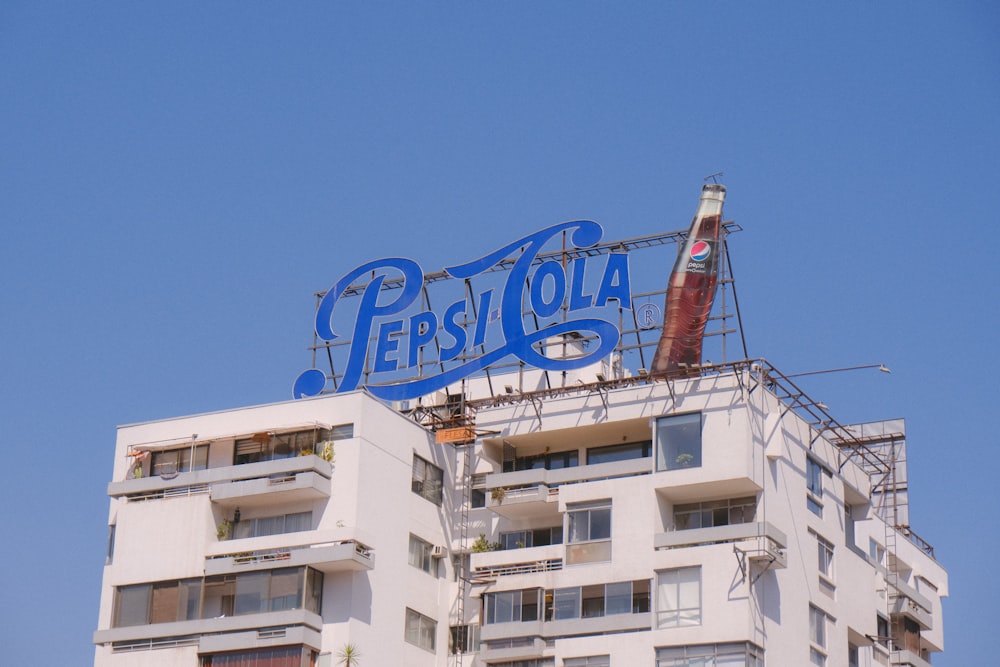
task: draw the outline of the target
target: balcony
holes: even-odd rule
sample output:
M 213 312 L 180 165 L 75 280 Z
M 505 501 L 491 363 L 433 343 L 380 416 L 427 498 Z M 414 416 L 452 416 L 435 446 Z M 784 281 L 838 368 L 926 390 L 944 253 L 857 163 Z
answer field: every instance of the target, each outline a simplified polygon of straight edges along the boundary
M 654 536 L 654 549 L 674 549 L 722 543 L 732 543 L 747 555 L 751 561 L 768 561 L 773 567 L 782 568 L 787 567 L 787 536 L 770 522 L 753 522 L 659 533 Z
M 933 626 L 932 603 L 914 588 L 900 579 L 894 583 L 895 592 L 891 593 L 891 613 L 906 616 L 919 625 L 922 631 L 931 630 Z
M 270 461 L 229 466 L 114 482 L 108 484 L 108 495 L 114 497 L 126 497 L 130 500 L 144 500 L 199 493 L 211 493 L 212 500 L 223 505 L 249 507 L 279 502 L 329 498 L 332 465 L 318 456 L 308 455 Z
M 374 566 L 374 554 L 372 548 L 348 535 L 348 531 L 339 530 L 335 531 L 312 531 L 224 541 L 211 546 L 206 556 L 205 575 L 229 574 L 280 567 L 292 567 L 306 565 L 325 573 L 372 570 Z
M 539 620 L 522 622 L 487 624 L 481 628 L 481 639 L 483 643 L 532 638 L 553 639 L 569 636 L 610 634 L 647 630 L 651 629 L 652 616 L 650 612 L 641 612 L 598 616 L 594 617 L 543 621 Z M 529 653 L 518 657 L 538 657 L 541 653 Z M 534 650 L 539 650 L 540 643 L 535 641 Z M 493 660 L 493 653 L 490 653 L 490 660 Z
M 921 657 L 916 653 L 904 649 L 893 653 L 891 659 L 891 664 L 895 667 L 932 667 L 931 663 Z
M 479 654 L 479 659 L 491 663 L 505 663 L 520 660 L 528 660 L 542 657 L 547 646 L 545 640 L 538 636 L 526 636 L 520 634 L 512 637 L 496 639 L 488 642 L 484 639 L 480 645 Z M 485 634 L 490 626 L 483 626 L 481 632 Z M 525 625 L 520 623 L 502 624 L 506 626 Z
M 471 554 L 472 583 L 485 583 L 498 577 L 561 570 L 563 565 L 564 544 L 554 544 L 545 546 L 477 553 Z
M 513 520 L 534 519 L 558 515 L 558 489 L 560 485 L 647 474 L 652 470 L 652 457 L 644 457 L 607 463 L 577 466 L 548 470 L 539 468 L 486 475 L 486 486 L 490 491 L 488 507 L 496 513 Z M 494 489 L 503 489 L 502 501 L 495 499 Z
M 202 619 L 121 627 L 95 631 L 94 644 L 106 644 L 114 642 L 124 642 L 148 639 L 253 631 L 262 628 L 302 625 L 320 631 L 323 623 L 322 618 L 316 613 L 302 609 L 279 611 Z
M 304 626 L 294 626 L 290 627 L 272 627 L 256 629 L 247 631 L 213 634 L 200 637 L 198 645 L 199 654 L 246 650 L 274 646 L 303 645 L 318 651 L 322 648 L 322 635 L 318 630 Z

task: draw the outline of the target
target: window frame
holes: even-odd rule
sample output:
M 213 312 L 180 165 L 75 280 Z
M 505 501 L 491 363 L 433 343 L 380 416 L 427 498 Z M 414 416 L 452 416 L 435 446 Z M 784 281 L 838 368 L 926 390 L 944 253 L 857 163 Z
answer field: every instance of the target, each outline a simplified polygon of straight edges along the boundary
M 408 607 L 405 608 L 404 629 L 404 641 L 419 648 L 432 652 L 435 651 L 436 642 L 437 622 L 433 619 L 418 612 Z M 415 622 L 415 634 L 411 634 L 411 628 Z M 425 641 L 429 638 L 429 642 Z
M 411 491 L 421 497 L 440 507 L 443 502 L 443 479 L 444 473 L 443 469 L 415 453 L 412 460 L 411 479 Z
M 409 536 L 408 557 L 408 563 L 417 569 L 436 577 L 436 561 L 433 557 L 433 544 L 411 533 Z M 419 553 L 415 553 L 415 548 L 419 548 Z M 414 561 L 419 559 L 419 563 Z
M 655 598 L 655 615 L 654 624 L 657 629 L 701 626 L 703 617 L 702 569 L 701 565 L 656 570 L 655 582 L 656 589 Z M 697 606 L 692 606 L 685 599 L 693 594 L 697 597 Z
M 703 463 L 704 449 L 703 435 L 704 423 L 704 416 L 702 412 L 693 412 L 659 416 L 656 420 L 654 434 L 655 470 L 659 472 L 701 467 Z

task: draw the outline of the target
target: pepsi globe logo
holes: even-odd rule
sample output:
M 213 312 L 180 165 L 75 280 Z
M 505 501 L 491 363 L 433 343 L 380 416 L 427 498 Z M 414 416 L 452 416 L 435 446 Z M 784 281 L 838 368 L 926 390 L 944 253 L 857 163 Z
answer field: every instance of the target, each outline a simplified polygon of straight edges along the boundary
M 691 247 L 689 254 L 691 260 L 699 262 L 705 261 L 711 255 L 711 245 L 704 241 L 696 241 Z

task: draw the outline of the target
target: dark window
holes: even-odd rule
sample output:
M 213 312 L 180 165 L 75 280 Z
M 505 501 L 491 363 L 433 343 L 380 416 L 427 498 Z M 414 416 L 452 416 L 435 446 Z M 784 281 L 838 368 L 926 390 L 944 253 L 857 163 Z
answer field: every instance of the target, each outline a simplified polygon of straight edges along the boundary
M 574 467 L 579 466 L 579 453 L 576 449 L 551 453 L 516 457 L 505 459 L 503 466 L 503 472 L 509 472 L 536 469 L 545 469 L 550 470 Z
M 646 441 L 591 448 L 587 450 L 587 464 L 590 465 L 628 460 L 648 457 L 652 456 L 652 441 Z
M 677 505 L 674 509 L 674 524 L 676 530 L 682 530 L 748 523 L 753 522 L 755 517 L 756 501 L 755 496 L 735 499 Z
M 284 433 L 260 432 L 249 438 L 236 441 L 234 460 L 236 465 L 290 458 L 301 455 L 319 453 L 319 445 L 326 441 L 336 439 L 330 429 L 312 428 L 293 432 Z M 340 435 L 353 434 L 353 424 L 338 427 Z
M 415 493 L 439 506 L 442 504 L 443 484 L 443 470 L 438 467 L 414 454 L 412 467 L 411 490 Z
M 194 466 L 191 465 L 192 447 L 188 446 L 181 448 L 151 452 L 151 470 L 153 476 L 164 475 L 168 476 L 193 470 L 203 470 L 207 468 L 208 454 L 208 444 L 195 446 L 194 451 Z
M 264 648 L 206 655 L 201 657 L 201 667 L 301 667 L 306 664 L 312 666 L 316 664 L 316 657 L 315 652 L 300 646 Z

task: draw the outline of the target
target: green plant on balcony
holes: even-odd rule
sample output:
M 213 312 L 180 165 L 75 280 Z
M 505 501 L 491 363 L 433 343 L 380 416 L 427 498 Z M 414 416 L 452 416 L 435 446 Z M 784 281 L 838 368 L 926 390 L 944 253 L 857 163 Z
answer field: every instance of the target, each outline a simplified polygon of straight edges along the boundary
M 499 550 L 501 547 L 500 543 L 496 542 L 489 542 L 486 538 L 484 533 L 480 533 L 478 538 L 472 543 L 472 551 L 476 553 L 481 553 Z
M 315 453 L 313 449 L 308 447 L 300 450 L 298 456 L 309 456 L 314 454 Z
M 693 464 L 694 460 L 694 456 L 689 453 L 681 453 L 676 457 L 675 462 L 678 467 L 684 468 L 689 467 Z
M 339 664 L 345 667 L 355 667 L 360 664 L 361 653 L 358 648 L 353 642 L 349 642 L 338 650 L 337 655 L 339 659 Z
M 491 499 L 495 501 L 498 505 L 502 504 L 508 490 L 504 487 L 496 487 L 491 490 Z
M 227 519 L 223 519 L 223 521 L 218 524 L 217 529 L 217 536 L 220 541 L 223 540 L 229 539 L 232 529 L 233 525 L 232 521 Z
M 320 444 L 319 450 L 321 458 L 325 461 L 332 464 L 335 458 L 334 445 L 333 441 L 325 441 Z

